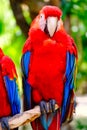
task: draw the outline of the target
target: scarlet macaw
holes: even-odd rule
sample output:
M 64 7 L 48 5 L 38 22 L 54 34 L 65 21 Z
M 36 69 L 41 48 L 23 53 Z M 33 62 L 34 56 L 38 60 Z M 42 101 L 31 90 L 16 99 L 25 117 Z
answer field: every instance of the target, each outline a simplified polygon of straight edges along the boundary
M 51 130 L 55 129 L 60 130 L 60 125 L 67 120 L 71 119 L 73 111 L 74 101 L 74 95 L 73 91 L 74 87 L 74 73 L 76 64 L 77 50 L 73 39 L 68 35 L 64 29 L 62 19 L 61 21 L 62 12 L 60 9 L 54 6 L 45 6 L 40 10 L 39 14 L 34 20 L 31 25 L 31 27 L 29 31 L 29 36 L 27 39 L 23 48 L 23 54 L 22 58 L 21 63 L 23 74 L 23 81 L 24 97 L 24 101 L 26 109 L 29 109 L 33 107 L 38 104 L 40 105 L 41 113 L 42 113 L 41 117 L 33 122 L 32 123 L 33 130 Z M 55 104 L 58 104 L 59 108 L 56 112 L 55 110 Z M 47 106 L 46 102 L 49 102 L 49 109 Z M 50 113 L 48 115 L 47 113 L 50 109 Z
M 14 63 L 13 62 L 8 56 L 4 55 L 4 54 L 1 48 L 0 49 L 0 119 L 1 125 L 3 130 L 6 129 L 8 130 L 9 128 L 8 122 L 8 118 L 9 118 L 14 115 L 20 112 L 20 99 L 18 93 L 18 86 L 16 82 L 17 78 L 17 75 Z

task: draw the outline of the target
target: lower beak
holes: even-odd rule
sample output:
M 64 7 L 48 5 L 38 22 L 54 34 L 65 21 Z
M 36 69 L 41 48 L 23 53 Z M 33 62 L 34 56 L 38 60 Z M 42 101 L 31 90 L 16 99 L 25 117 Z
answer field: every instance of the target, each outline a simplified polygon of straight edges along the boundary
M 56 17 L 48 17 L 47 20 L 47 28 L 50 36 L 51 38 L 54 34 L 57 28 L 58 18 Z

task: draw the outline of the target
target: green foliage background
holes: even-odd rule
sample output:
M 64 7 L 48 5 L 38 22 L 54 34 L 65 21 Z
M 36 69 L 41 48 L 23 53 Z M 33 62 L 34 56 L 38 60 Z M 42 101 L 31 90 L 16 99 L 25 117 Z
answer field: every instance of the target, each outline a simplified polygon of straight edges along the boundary
M 19 61 L 21 56 L 22 48 L 23 44 L 25 40 L 25 38 L 20 29 L 17 25 L 11 9 L 10 6 L 9 1 L 7 0 L 0 0 L 0 11 L 1 9 L 0 14 L 0 47 L 4 50 L 5 54 L 9 55 L 14 61 L 16 64 L 18 68 L 19 66 Z
M 70 30 L 71 28 L 71 34 L 75 41 L 77 45 L 78 51 L 78 59 L 79 57 L 78 64 L 77 82 L 77 87 L 78 87 L 82 86 L 80 85 L 83 81 L 87 81 L 87 0 L 61 0 L 61 7 L 63 11 L 63 20 L 67 19 L 66 18 L 66 16 L 70 15 L 70 21 L 71 25 Z M 0 0 L 0 46 L 3 50 L 5 54 L 12 58 L 12 59 L 16 65 L 17 69 L 19 75 L 21 75 L 20 63 L 22 52 L 22 48 L 25 41 L 26 40 L 20 29 L 17 25 L 10 6 L 9 1 L 10 0 Z M 19 80 L 20 87 L 21 89 L 21 80 Z M 27 19 L 27 12 L 25 15 Z
M 9 56 L 14 62 L 16 66 L 19 77 L 19 79 L 18 80 L 20 93 L 22 93 L 21 76 L 21 71 L 20 64 L 22 52 L 23 43 L 25 42 L 25 38 L 20 29 L 17 25 L 12 11 L 8 0 L 0 0 L 0 46 L 3 50 L 5 54 Z

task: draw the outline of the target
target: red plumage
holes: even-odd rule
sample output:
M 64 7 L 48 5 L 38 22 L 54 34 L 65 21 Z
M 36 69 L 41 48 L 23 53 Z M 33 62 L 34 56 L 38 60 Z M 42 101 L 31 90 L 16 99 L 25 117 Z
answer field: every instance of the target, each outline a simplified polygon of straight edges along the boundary
M 44 6 L 40 12 L 40 14 L 43 13 L 45 14 L 45 18 L 49 17 L 50 16 L 58 17 L 59 20 L 62 15 L 62 12 L 58 7 L 54 6 L 45 6 L 45 8 Z
M 52 98 L 55 97 L 55 98 L 60 107 L 61 106 L 63 94 L 64 82 L 64 76 L 66 64 L 66 53 L 68 50 L 72 53 L 75 53 L 76 56 L 76 51 L 74 46 L 75 46 L 73 42 L 72 44 L 70 37 L 62 30 L 59 32 L 55 33 L 55 35 L 51 38 L 50 38 L 46 35 L 42 31 L 38 29 L 35 30 L 31 29 L 34 31 L 30 31 L 30 37 L 26 43 L 24 47 L 24 50 L 27 45 L 28 47 L 24 51 L 25 53 L 28 49 L 29 47 L 29 51 L 30 49 L 32 53 L 31 55 L 31 59 L 29 67 L 30 73 L 29 71 L 28 81 L 31 85 L 33 89 L 34 87 L 33 93 L 33 97 L 35 102 L 39 103 L 43 98 L 47 101 Z
M 9 78 L 13 79 L 14 76 L 15 74 L 16 76 L 16 71 L 13 63 L 9 57 L 4 55 L 4 54 L 1 49 L 0 47 L 0 118 L 3 117 L 11 115 L 11 107 L 9 101 L 7 92 L 5 84 L 3 77 L 7 75 L 9 76 Z M 14 75 L 13 75 L 12 71 L 14 71 Z
M 61 107 L 63 98 L 64 88 L 65 78 L 66 60 L 66 54 L 68 50 L 71 54 L 73 53 L 76 57 L 77 55 L 77 53 L 75 45 L 73 39 L 68 35 L 67 34 L 64 29 L 61 20 L 61 28 L 57 31 L 56 31 L 52 37 L 50 37 L 40 29 L 39 24 L 39 20 L 40 16 L 38 15 L 34 21 L 32 23 L 29 33 L 29 37 L 26 42 L 23 49 L 23 53 L 25 53 L 30 50 L 31 54 L 29 68 L 28 79 L 28 83 L 31 85 L 32 89 L 32 99 L 35 104 L 39 104 L 41 100 L 49 101 L 51 99 L 55 99 L 58 105 Z M 40 14 L 42 13 L 46 14 L 45 17 L 46 18 L 49 16 L 56 16 L 60 21 L 60 19 L 62 12 L 56 7 L 46 6 L 48 7 L 44 7 L 40 12 Z M 50 125 L 49 130 L 52 130 L 56 128 L 57 123 L 57 116 L 59 116 L 59 114 L 57 114 L 57 115 L 54 119 L 52 124 Z M 33 125 L 34 130 L 36 130 L 36 122 L 34 122 Z M 38 127 L 41 127 L 37 130 L 42 130 L 42 127 L 39 126 L 41 126 L 40 123 Z M 59 127 L 58 130 L 60 129 Z
M 11 115 L 11 107 L 10 107 L 7 93 L 5 86 L 5 85 L 2 74 L 1 69 L 0 70 L 0 118 L 3 117 Z

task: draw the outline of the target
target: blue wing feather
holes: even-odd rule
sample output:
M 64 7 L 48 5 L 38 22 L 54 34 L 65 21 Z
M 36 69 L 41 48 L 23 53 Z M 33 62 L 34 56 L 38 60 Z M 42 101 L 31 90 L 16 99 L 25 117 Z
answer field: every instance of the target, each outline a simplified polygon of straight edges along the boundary
M 66 73 L 65 71 L 66 80 L 64 88 L 64 94 L 62 108 L 61 119 L 61 123 L 64 121 L 67 109 L 67 105 L 69 105 L 70 98 L 70 94 L 74 87 L 74 77 L 73 77 L 75 66 L 75 58 L 74 54 L 70 54 L 70 52 L 67 52 L 67 56 L 66 67 Z
M 16 83 L 16 79 L 11 80 L 8 76 L 4 76 L 4 80 L 6 87 L 6 89 L 7 91 L 10 104 L 11 105 L 12 115 L 14 115 L 20 112 L 20 99 L 18 93 L 18 87 Z
M 28 73 L 29 69 L 27 68 L 29 68 L 30 56 L 30 52 L 25 52 L 27 53 L 23 54 L 21 62 L 21 65 L 24 76 L 28 77 Z
M 31 108 L 31 87 L 29 83 L 27 81 L 29 69 L 30 57 L 31 53 L 29 51 L 27 52 L 24 54 L 23 54 L 21 62 L 21 64 L 23 75 L 22 82 L 23 80 L 23 84 L 24 98 L 25 110 L 27 110 Z

